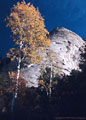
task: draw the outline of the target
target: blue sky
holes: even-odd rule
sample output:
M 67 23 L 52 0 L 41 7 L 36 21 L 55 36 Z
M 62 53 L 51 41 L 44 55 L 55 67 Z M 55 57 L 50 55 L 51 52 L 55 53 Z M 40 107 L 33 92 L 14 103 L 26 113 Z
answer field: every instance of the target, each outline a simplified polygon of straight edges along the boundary
M 84 39 L 86 39 L 86 0 L 26 0 L 26 2 L 31 2 L 34 6 L 39 8 L 39 10 L 41 13 L 45 20 L 45 24 L 48 31 L 50 31 L 55 28 L 58 27 L 65 27 L 71 30 L 79 35 Z M 13 47 L 12 38 L 13 37 L 9 37 L 12 35 L 10 29 L 5 27 L 6 23 L 4 21 L 4 17 L 5 19 L 7 15 L 9 15 L 11 7 L 19 1 L 17 0 L 0 0 L 0 56 L 2 56 L 4 57 L 6 53 L 9 49 L 9 48 Z M 18 0 L 20 1 L 22 0 Z

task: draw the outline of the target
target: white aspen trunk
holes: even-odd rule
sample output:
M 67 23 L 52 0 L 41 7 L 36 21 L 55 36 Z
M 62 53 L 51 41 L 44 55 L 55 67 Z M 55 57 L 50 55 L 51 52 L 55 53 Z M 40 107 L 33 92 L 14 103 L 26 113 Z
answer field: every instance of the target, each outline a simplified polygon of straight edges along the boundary
M 19 83 L 20 72 L 21 66 L 21 57 L 19 57 L 17 69 L 17 78 L 15 91 L 15 98 L 17 98 L 18 87 Z
M 17 73 L 17 79 L 15 88 L 15 92 L 14 92 L 11 105 L 11 112 L 13 112 L 14 108 L 15 100 L 17 97 L 18 91 L 19 79 L 20 74 L 21 64 L 22 58 L 21 57 L 21 53 L 20 53 L 19 58 L 18 60 Z M 20 52 L 21 52 L 21 50 L 23 46 L 22 40 L 21 39 L 20 46 L 19 45 Z
M 50 84 L 49 93 L 51 96 L 52 92 L 51 86 L 52 84 L 52 64 L 51 62 L 51 66 L 50 77 Z
M 15 98 L 17 98 L 17 95 L 19 82 L 20 73 L 21 65 L 22 58 L 21 57 L 21 52 L 23 45 L 22 40 L 21 38 L 20 47 L 19 45 L 20 53 L 18 61 L 17 72 L 17 78 L 15 91 Z

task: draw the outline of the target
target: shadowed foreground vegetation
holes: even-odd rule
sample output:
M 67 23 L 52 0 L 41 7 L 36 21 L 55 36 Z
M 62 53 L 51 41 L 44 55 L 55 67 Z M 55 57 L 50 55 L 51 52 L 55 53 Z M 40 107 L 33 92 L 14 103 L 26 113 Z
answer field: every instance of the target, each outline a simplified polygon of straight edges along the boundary
M 12 113 L 10 112 L 12 97 L 12 90 L 11 93 L 9 89 L 11 85 L 10 83 L 7 87 L 4 82 L 4 84 L 0 84 L 0 119 L 3 120 L 7 120 L 12 119 L 17 120 L 21 119 L 22 120 L 32 120 L 36 119 L 40 120 L 45 119 L 50 120 L 60 116 L 63 117 L 86 117 L 86 69 L 84 69 L 84 71 L 80 73 L 81 72 L 74 71 L 72 72 L 70 77 L 66 76 L 62 77 L 64 78 L 62 79 L 55 77 L 54 79 L 58 80 L 58 84 L 53 86 L 52 91 L 52 96 L 47 96 L 44 88 L 41 92 L 40 86 L 38 89 L 32 88 L 25 88 L 20 87 L 18 95 L 18 97 L 15 102 L 14 112 Z
M 52 90 L 52 94 L 51 96 L 46 94 L 46 90 L 40 86 L 36 89 L 37 88 L 27 88 L 26 89 L 24 80 L 21 77 L 21 83 L 18 90 L 18 96 L 15 102 L 14 110 L 15 111 L 11 112 L 11 106 L 12 98 L 14 90 L 14 83 L 10 80 L 9 80 L 10 78 L 5 77 L 6 73 L 0 72 L 0 120 L 37 120 L 56 120 L 57 117 L 86 117 L 86 67 L 85 63 L 86 61 L 83 61 L 85 62 L 81 65 L 79 66 L 83 68 L 82 71 L 83 72 L 79 72 L 74 70 L 72 71 L 70 76 L 64 76 L 62 79 L 56 76 L 53 79 L 53 81 L 57 84 L 53 84 Z M 48 81 L 49 77 L 48 74 L 44 73 L 43 77 L 46 82 L 46 78 L 48 83 Z M 85 54 L 81 56 L 85 58 L 86 56 L 86 54 Z M 1 65 L 2 67 L 4 66 L 2 65 Z M 81 66 L 85 66 L 83 67 Z M 47 75 L 47 78 L 46 77 Z

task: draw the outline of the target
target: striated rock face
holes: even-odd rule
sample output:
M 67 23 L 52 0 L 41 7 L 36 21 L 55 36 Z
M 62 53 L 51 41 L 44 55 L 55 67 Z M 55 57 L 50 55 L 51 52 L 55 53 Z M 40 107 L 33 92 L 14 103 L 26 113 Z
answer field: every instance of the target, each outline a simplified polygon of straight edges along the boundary
M 62 27 L 63 28 L 57 28 L 50 32 L 49 38 L 51 39 L 51 44 L 50 48 L 47 48 L 47 53 L 44 54 L 44 57 L 42 61 L 37 65 L 33 65 L 31 68 L 31 69 L 26 68 L 22 69 L 24 80 L 25 78 L 28 82 L 27 86 L 29 87 L 34 86 L 34 87 L 38 87 L 38 79 L 41 74 L 41 71 L 44 71 L 46 67 L 51 67 L 51 64 L 54 72 L 54 74 L 58 74 L 62 75 L 63 74 L 70 75 L 70 73 L 73 69 L 78 70 L 80 70 L 79 65 L 81 61 L 81 56 L 79 55 L 83 52 L 84 52 L 85 41 L 79 36 L 73 32 L 67 29 Z
M 63 28 L 57 28 L 54 30 L 50 32 L 51 45 L 51 49 L 55 51 L 59 57 L 59 58 L 62 62 L 63 66 L 62 64 L 63 69 L 62 72 L 69 75 L 71 71 L 71 70 L 76 69 L 74 70 L 79 70 L 79 64 L 81 60 L 81 56 L 80 55 L 83 50 L 85 43 L 84 39 L 83 41 L 82 38 L 73 32 L 69 30 L 62 27 Z

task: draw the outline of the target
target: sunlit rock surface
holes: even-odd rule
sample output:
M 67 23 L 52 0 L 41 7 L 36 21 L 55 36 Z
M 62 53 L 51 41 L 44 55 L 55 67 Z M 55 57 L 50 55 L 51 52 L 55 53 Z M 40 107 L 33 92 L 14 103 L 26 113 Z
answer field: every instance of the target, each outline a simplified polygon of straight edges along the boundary
M 70 73 L 73 69 L 78 70 L 80 70 L 79 65 L 81 61 L 81 56 L 79 55 L 83 52 L 84 52 L 85 41 L 79 36 L 73 32 L 63 27 L 61 28 L 57 28 L 50 32 L 49 38 L 51 39 L 51 44 L 50 48 L 47 48 L 47 53 L 44 54 L 44 57 L 42 61 L 37 65 L 34 65 L 30 68 L 32 69 L 25 68 L 21 70 L 23 73 L 23 75 L 24 79 L 28 81 L 27 87 L 28 85 L 28 87 L 35 86 L 33 87 L 38 87 L 38 79 L 41 74 L 41 72 L 45 70 L 46 67 L 51 67 L 51 64 L 54 72 L 54 74 L 58 74 L 63 75 L 63 74 L 68 75 L 70 75 Z
M 76 69 L 74 70 L 79 70 L 79 64 L 81 60 L 81 56 L 80 55 L 83 50 L 85 43 L 83 39 L 82 41 L 82 38 L 73 32 L 69 30 L 62 27 L 63 28 L 58 28 L 54 29 L 51 33 L 50 31 L 50 38 L 52 43 L 51 44 L 51 49 L 55 51 L 59 57 L 60 61 L 61 60 L 63 64 L 62 66 L 63 68 L 62 72 L 64 72 L 64 73 L 69 75 L 71 71 L 71 70 Z

